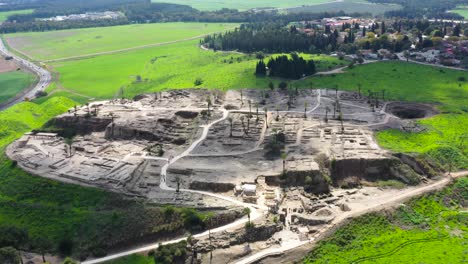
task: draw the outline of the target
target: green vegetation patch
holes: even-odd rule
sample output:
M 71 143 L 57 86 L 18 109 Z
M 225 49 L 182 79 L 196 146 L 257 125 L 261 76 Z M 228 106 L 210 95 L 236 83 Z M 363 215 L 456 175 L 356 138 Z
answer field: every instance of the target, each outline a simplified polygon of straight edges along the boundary
M 358 91 L 358 86 L 361 85 L 361 91 L 366 95 L 368 90 L 375 91 L 380 91 L 385 90 L 386 99 L 390 100 L 442 104 L 441 110 L 459 110 L 465 108 L 466 112 L 466 102 L 468 99 L 468 82 L 464 81 L 458 81 L 463 79 L 468 80 L 468 72 L 462 71 L 438 68 L 436 67 L 404 62 L 377 62 L 368 64 L 355 66 L 351 69 L 347 69 L 345 73 L 320 77 L 316 77 L 297 83 L 305 87 L 310 87 L 311 81 L 314 87 L 329 88 L 337 88 L 343 90 L 351 90 Z
M 462 16 L 466 19 L 468 19 L 468 6 L 459 6 L 455 9 L 450 11 L 451 12 L 453 12 L 458 14 Z
M 106 262 L 104 263 L 109 264 L 155 264 L 154 257 L 150 257 L 138 254 L 133 254 L 135 255 L 132 255 L 120 258 L 119 259 Z
M 405 152 L 424 153 L 429 157 L 441 163 L 440 165 L 448 169 L 449 163 L 453 162 L 453 169 L 459 168 L 464 169 L 468 168 L 468 150 L 466 147 L 466 142 L 468 122 L 468 114 L 445 114 L 439 115 L 423 120 L 418 121 L 419 125 L 424 127 L 425 131 L 416 133 L 406 132 L 394 129 L 385 130 L 377 133 L 376 136 L 380 145 L 397 152 Z
M 10 34 L 5 36 L 10 46 L 22 52 L 35 59 L 42 60 L 48 60 L 71 57 L 130 48 L 146 45 L 178 41 L 199 36 L 210 33 L 223 31 L 233 28 L 238 24 L 222 23 L 156 23 L 154 24 L 137 24 L 109 27 L 77 29 L 43 32 L 34 32 Z
M 26 9 L 24 10 L 20 10 L 8 11 L 0 12 L 0 22 L 3 22 L 7 20 L 9 16 L 13 15 L 26 14 L 30 14 L 35 10 L 31 9 Z
M 275 0 L 236 0 L 238 1 L 230 0 L 152 0 L 152 2 L 171 3 L 177 4 L 188 5 L 196 9 L 201 10 L 209 10 L 207 11 L 219 10 L 223 8 L 236 9 L 241 11 L 250 9 L 255 8 L 261 8 L 270 7 L 280 8 L 293 7 L 305 5 L 313 5 L 325 3 L 333 1 L 331 0 L 297 0 L 293 1 Z
M 25 89 L 32 85 L 36 80 L 35 75 L 28 73 L 20 71 L 13 72 L 0 73 L 0 103 L 3 103 L 14 97 L 24 89 Z
M 339 1 L 335 1 L 315 6 L 300 7 L 288 9 L 289 12 L 295 12 L 299 13 L 304 12 L 311 12 L 315 13 L 328 12 L 332 12 L 343 11 L 349 14 L 357 12 L 360 13 L 370 13 L 373 15 L 381 15 L 389 11 L 398 10 L 402 8 L 400 5 L 392 4 L 387 4 L 371 3 L 364 0 L 343 0 Z
M 1 149 L 24 133 L 41 127 L 46 122 L 53 117 L 66 111 L 76 103 L 68 98 L 56 97 L 48 100 L 41 104 L 38 104 L 30 102 L 24 102 L 13 106 L 5 110 L 0 112 L 0 147 Z
M 463 263 L 466 251 L 466 233 L 468 229 L 468 214 L 463 211 L 463 204 L 468 197 L 468 178 L 464 177 L 458 180 L 452 185 L 439 192 L 414 199 L 398 209 L 396 212 L 383 214 L 368 214 L 354 219 L 348 224 L 338 229 L 333 236 L 320 242 L 318 246 L 304 259 L 304 263 L 408 263 Z
M 267 88 L 270 78 L 257 78 L 254 74 L 257 61 L 255 55 L 247 55 L 231 53 L 207 51 L 199 48 L 198 41 L 189 41 L 181 43 L 167 45 L 118 54 L 108 55 L 87 59 L 54 63 L 54 67 L 60 74 L 60 80 L 63 86 L 77 93 L 98 98 L 106 98 L 113 97 L 118 91 L 120 87 L 125 86 L 125 95 L 129 97 L 142 93 L 168 89 L 191 88 L 195 87 L 195 81 L 199 78 L 204 82 L 196 88 L 236 89 L 241 88 Z M 344 62 L 335 57 L 308 55 L 304 57 L 322 61 L 316 64 L 319 71 L 342 66 Z M 279 83 L 279 79 L 271 79 L 275 83 Z M 141 76 L 141 81 L 137 81 L 137 76 Z

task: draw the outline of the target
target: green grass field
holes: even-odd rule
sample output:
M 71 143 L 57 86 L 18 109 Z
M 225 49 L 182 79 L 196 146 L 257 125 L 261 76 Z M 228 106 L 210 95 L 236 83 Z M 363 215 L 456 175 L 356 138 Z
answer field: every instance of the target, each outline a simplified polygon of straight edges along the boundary
M 314 87 L 332 88 L 337 87 L 343 90 L 358 90 L 358 83 L 362 86 L 361 91 L 366 94 L 368 90 L 375 91 L 380 91 L 385 89 L 386 97 L 392 100 L 408 101 L 441 104 L 440 110 L 455 111 L 465 107 L 468 99 L 468 82 L 458 81 L 461 76 L 468 80 L 468 72 L 446 69 L 442 69 L 435 67 L 403 62 L 380 62 L 362 65 L 359 65 L 351 69 L 346 70 L 345 74 L 339 74 L 327 76 L 311 78 L 297 84 L 307 88 L 312 81 Z
M 208 51 L 203 50 L 198 47 L 198 41 L 188 41 L 180 43 L 150 48 L 123 53 L 103 56 L 87 59 L 72 61 L 58 62 L 53 64 L 54 68 L 60 73 L 60 81 L 63 86 L 80 94 L 100 98 L 109 98 L 116 94 L 120 87 L 125 86 L 126 96 L 130 97 L 142 93 L 171 88 L 194 88 L 194 81 L 198 78 L 202 78 L 204 83 L 199 87 L 223 89 L 246 88 L 267 88 L 270 78 L 258 78 L 254 77 L 255 65 L 258 60 L 254 56 Z M 335 58 L 327 56 L 308 56 L 321 61 L 318 65 L 319 71 L 337 67 L 343 62 Z M 144 81 L 135 84 L 135 78 L 139 74 Z
M 26 9 L 24 10 L 18 10 L 10 11 L 0 12 L 0 22 L 2 22 L 6 21 L 9 16 L 19 14 L 29 14 L 33 12 L 35 10 L 31 9 Z
M 330 2 L 334 0 L 295 0 L 291 1 L 275 0 L 214 0 L 152 0 L 152 2 L 172 3 L 177 4 L 188 5 L 196 9 L 201 10 L 218 10 L 223 8 L 236 9 L 241 10 L 241 11 L 250 9 L 255 8 L 270 7 L 281 8 L 293 7 L 305 5 L 312 5 Z
M 392 215 L 370 214 L 353 219 L 350 223 L 338 229 L 333 236 L 320 242 L 318 246 L 302 261 L 307 264 L 340 263 L 423 263 L 429 264 L 446 263 L 464 263 L 466 255 L 466 235 L 468 223 L 468 214 L 463 209 L 463 200 L 468 199 L 468 177 L 458 179 L 454 185 L 450 186 L 439 192 L 414 199 L 398 209 Z
M 466 19 L 468 19 L 468 6 L 458 6 L 456 9 L 452 10 L 449 11 L 452 12 L 453 12 L 458 14 L 462 16 Z
M 395 10 L 401 9 L 401 5 L 391 4 L 381 4 L 371 3 L 364 0 L 344 0 L 339 2 L 335 1 L 331 2 L 320 5 L 303 7 L 288 9 L 289 12 L 311 12 L 315 13 L 328 12 L 332 12 L 343 11 L 347 13 L 361 12 L 362 13 L 370 13 L 374 15 L 383 15 L 385 12 Z
M 157 24 L 136 24 L 110 27 L 78 29 L 43 32 L 34 32 L 11 34 L 6 35 L 5 37 L 11 47 L 20 51 L 37 60 L 49 60 L 90 54 L 136 47 L 145 45 L 177 41 L 202 35 L 209 33 L 223 31 L 233 28 L 238 24 L 222 23 L 159 23 Z
M 120 258 L 116 260 L 105 262 L 105 264 L 155 264 L 154 258 L 152 257 L 145 256 L 143 255 L 136 254 Z
M 0 103 L 6 102 L 8 100 L 12 98 L 17 94 L 34 83 L 36 80 L 36 76 L 32 74 L 20 71 L 13 72 L 0 73 Z
M 468 118 L 468 114 L 443 114 L 427 119 L 418 122 L 426 128 L 426 131 L 418 133 L 413 133 L 392 129 L 382 131 L 376 134 L 377 139 L 380 145 L 384 147 L 398 152 L 417 153 L 425 153 L 434 159 L 442 163 L 441 165 L 447 169 L 448 162 L 454 162 L 454 169 L 468 169 L 468 150 L 464 141 L 467 136 Z

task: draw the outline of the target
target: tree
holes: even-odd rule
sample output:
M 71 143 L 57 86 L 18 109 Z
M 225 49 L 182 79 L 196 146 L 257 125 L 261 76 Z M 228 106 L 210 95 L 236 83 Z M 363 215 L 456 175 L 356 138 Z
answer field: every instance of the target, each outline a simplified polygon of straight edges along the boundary
M 176 192 L 178 193 L 180 190 L 180 186 L 181 180 L 180 176 L 176 176 L 175 181 L 176 179 Z
M 199 86 L 203 84 L 203 79 L 199 77 L 195 80 L 194 84 L 195 86 Z
M 270 81 L 268 85 L 268 87 L 271 89 L 269 90 L 274 90 L 274 86 L 273 82 Z
M 256 111 L 256 121 L 258 124 L 259 118 L 259 104 L 257 103 L 255 103 Z
M 11 247 L 2 247 L 4 248 L 0 248 L 0 263 L 5 264 L 18 264 L 21 262 L 21 258 L 19 253 L 15 248 Z
M 46 262 L 45 255 L 49 249 L 52 248 L 52 244 L 51 241 L 43 237 L 39 237 L 35 239 L 34 244 L 35 244 L 37 248 L 39 253 L 41 254 L 43 262 L 44 263 Z
M 306 102 L 304 102 L 304 118 L 307 118 L 307 109 L 308 103 Z
M 251 209 L 249 207 L 245 207 L 243 210 L 244 214 L 246 214 L 248 218 L 248 224 L 250 225 L 251 220 L 250 216 L 251 218 Z
M 266 70 L 266 66 L 263 60 L 259 60 L 261 61 L 258 61 L 256 66 L 256 70 L 255 74 L 258 76 L 262 77 L 266 76 L 267 71 Z
M 210 115 L 210 107 L 212 106 L 212 102 L 210 96 L 209 96 L 206 98 L 207 106 L 208 115 Z
M 243 114 L 240 118 L 240 119 L 243 129 L 245 135 L 248 135 L 248 131 L 246 129 L 245 122 L 244 124 L 245 117 Z
M 286 160 L 288 155 L 286 154 L 288 153 L 283 153 L 285 152 L 281 153 L 281 156 L 280 156 L 282 160 L 282 170 L 283 170 L 282 174 L 285 175 L 286 175 Z
M 327 106 L 325 109 L 325 113 L 326 112 L 324 121 L 327 123 L 328 121 L 328 113 L 330 110 L 331 109 Z
M 64 141 L 65 143 L 68 147 L 68 155 L 69 153 L 68 157 L 72 157 L 72 146 L 74 141 L 72 136 L 71 138 L 65 138 Z
M 454 36 L 459 37 L 461 33 L 461 28 L 459 23 L 458 22 L 454 28 L 453 27 L 453 32 L 452 36 Z
M 232 131 L 233 133 L 232 129 L 233 131 L 233 119 L 230 117 L 227 118 L 227 119 L 229 123 L 230 127 L 230 136 L 228 137 L 232 137 L 233 136 Z

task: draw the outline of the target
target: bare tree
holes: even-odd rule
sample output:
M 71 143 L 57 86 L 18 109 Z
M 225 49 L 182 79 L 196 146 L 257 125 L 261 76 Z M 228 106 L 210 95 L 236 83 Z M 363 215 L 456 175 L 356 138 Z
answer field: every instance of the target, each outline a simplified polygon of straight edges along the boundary
M 328 113 L 330 110 L 331 109 L 327 106 L 325 109 L 325 113 L 326 112 L 324 121 L 327 123 L 328 123 Z
M 233 135 L 232 133 L 233 131 L 233 119 L 230 117 L 227 118 L 227 119 L 230 125 L 230 137 L 234 136 Z
M 286 154 L 288 153 L 283 153 L 285 152 L 281 153 L 282 165 L 282 174 L 285 175 L 286 175 L 286 160 L 288 155 Z
M 308 103 L 306 102 L 304 102 L 304 118 L 307 118 L 307 109 Z

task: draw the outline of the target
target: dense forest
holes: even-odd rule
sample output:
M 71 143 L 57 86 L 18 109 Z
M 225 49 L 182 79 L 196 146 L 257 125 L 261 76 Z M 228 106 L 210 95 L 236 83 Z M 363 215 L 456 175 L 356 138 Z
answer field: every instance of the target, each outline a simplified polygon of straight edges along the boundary
M 394 4 L 398 4 L 403 6 L 403 8 L 399 10 L 389 11 L 385 13 L 385 17 L 395 17 L 415 19 L 416 18 L 423 18 L 446 19 L 457 19 L 462 20 L 463 18 L 460 14 L 445 12 L 448 10 L 454 9 L 457 5 L 465 4 L 468 2 L 465 0 L 399 0 L 368 0 L 371 2 L 377 3 Z
M 262 59 L 257 63 L 256 70 L 256 76 L 266 76 L 269 72 L 269 76 L 276 77 L 291 79 L 297 79 L 314 74 L 316 71 L 315 64 L 313 60 L 306 60 L 301 57 L 296 53 L 291 53 L 290 57 L 285 55 L 278 56 L 270 59 L 266 65 Z
M 215 50 L 237 50 L 249 53 L 259 51 L 270 53 L 287 53 L 296 51 L 299 52 L 316 52 L 331 51 L 336 49 L 337 45 L 338 32 L 337 31 L 332 34 L 315 34 L 311 36 L 300 32 L 294 27 L 288 28 L 282 23 L 254 23 L 250 24 L 244 24 L 239 28 L 229 32 L 216 34 L 210 36 L 206 36 L 203 41 L 206 46 Z

